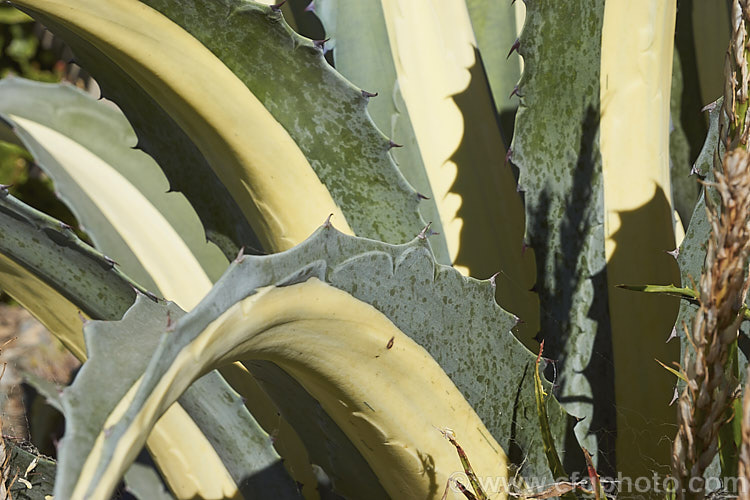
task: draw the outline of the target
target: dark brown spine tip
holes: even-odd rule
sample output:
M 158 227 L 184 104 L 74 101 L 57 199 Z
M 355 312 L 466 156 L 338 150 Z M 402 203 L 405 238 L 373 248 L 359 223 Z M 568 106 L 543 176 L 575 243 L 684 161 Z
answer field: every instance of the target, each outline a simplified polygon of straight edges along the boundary
M 513 89 L 509 96 L 509 99 L 513 97 L 514 95 L 520 97 L 519 91 L 519 87 L 517 84 Z
M 1 184 L 0 185 L 0 190 L 6 191 L 10 188 L 13 187 L 13 184 L 7 184 L 9 185 Z
M 404 147 L 403 146 L 402 144 L 395 143 L 394 141 L 390 140 L 389 141 L 388 149 Z
M 330 228 L 332 227 L 331 218 L 332 220 L 333 213 L 329 214 L 325 221 L 323 225 L 324 228 Z
M 313 43 L 316 48 L 323 50 L 325 49 L 325 43 L 329 41 L 330 39 L 330 37 L 322 40 L 314 40 Z
M 234 261 L 237 263 L 241 263 L 244 260 L 245 254 L 244 255 L 245 247 L 243 246 L 241 246 L 236 257 Z
M 145 291 L 145 296 L 152 300 L 153 302 L 157 303 L 159 302 L 159 298 L 153 293 L 149 291 Z
M 417 198 L 420 200 L 429 200 L 430 198 L 418 192 L 417 193 Z
M 517 38 L 513 44 L 512 45 L 506 57 L 506 59 L 510 57 L 510 56 L 513 52 L 518 50 L 520 46 L 520 39 Z
M 676 259 L 679 257 L 679 247 L 678 247 L 671 251 L 666 251 L 664 252 L 668 254 L 671 256 Z
M 105 255 L 103 257 L 105 261 L 110 267 L 110 268 L 114 268 L 115 265 L 117 265 L 116 261 Z
M 270 5 L 271 10 L 275 13 L 279 13 L 281 11 L 281 7 L 285 4 L 287 0 L 282 0 L 282 1 L 276 4 L 272 5 Z
M 363 90 L 361 92 L 363 97 L 368 98 L 374 97 L 378 96 L 378 93 L 373 93 Z
M 64 231 L 72 231 L 73 229 L 71 226 L 63 222 L 59 222 L 60 229 Z
M 690 176 L 695 175 L 701 175 L 701 172 L 697 165 L 693 165 L 691 169 Z
M 511 161 L 513 152 L 512 153 L 512 149 L 509 148 L 506 153 L 505 158 L 505 163 L 506 165 Z
M 307 12 L 314 12 L 315 10 L 314 0 L 313 0 L 305 7 L 304 11 Z

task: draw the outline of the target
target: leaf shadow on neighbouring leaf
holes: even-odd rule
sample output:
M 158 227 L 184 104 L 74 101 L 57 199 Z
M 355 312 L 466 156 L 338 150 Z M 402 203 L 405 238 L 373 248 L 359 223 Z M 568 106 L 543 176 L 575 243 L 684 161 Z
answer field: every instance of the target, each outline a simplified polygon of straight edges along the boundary
M 676 260 L 666 252 L 675 247 L 671 204 L 664 192 L 658 187 L 649 201 L 637 209 L 619 212 L 620 227 L 613 235 L 616 248 L 609 261 L 607 269 L 610 287 L 610 313 L 612 317 L 614 355 L 617 377 L 615 391 L 617 395 L 618 429 L 620 436 L 619 459 L 624 463 L 641 464 L 643 475 L 660 468 L 662 473 L 669 470 L 671 451 L 670 443 L 675 433 L 676 411 L 667 404 L 673 393 L 674 377 L 652 360 L 656 358 L 666 363 L 679 358 L 678 344 L 666 342 L 675 323 L 679 307 L 679 298 L 658 294 L 635 293 L 613 288 L 618 283 L 672 284 L 679 281 L 679 272 Z
M 606 268 L 593 273 L 589 268 L 590 252 L 586 244 L 593 237 L 603 262 L 603 228 L 601 220 L 597 220 L 601 177 L 599 154 L 597 149 L 599 110 L 589 105 L 581 119 L 582 134 L 579 144 L 577 165 L 572 179 L 572 187 L 565 199 L 554 203 L 550 188 L 544 188 L 537 205 L 529 208 L 533 220 L 543 222 L 533 231 L 529 231 L 530 244 L 536 254 L 537 282 L 535 289 L 540 299 L 540 330 L 536 340 L 545 342 L 544 356 L 555 361 L 547 367 L 545 374 L 556 386 L 555 394 L 564 406 L 591 407 L 588 434 L 595 436 L 598 452 L 598 468 L 601 475 L 612 475 L 615 471 L 616 414 L 614 404 L 614 379 L 611 326 L 609 318 Z M 575 324 L 576 296 L 584 286 L 593 294 L 586 315 L 596 326 L 593 332 L 584 331 L 586 326 Z M 570 453 L 579 445 L 574 439 L 565 443 L 564 466 L 567 472 L 586 469 L 580 453 Z M 549 233 L 555 228 L 546 221 L 562 219 L 557 237 Z M 577 384 L 569 378 L 570 374 L 582 374 L 587 384 Z M 583 344 L 589 352 L 569 352 L 571 346 L 579 347 Z M 547 277 L 548 269 L 554 269 L 554 278 Z M 556 239 L 562 247 L 557 248 Z
M 460 246 L 454 264 L 468 266 L 473 277 L 485 279 L 496 273 L 496 298 L 501 307 L 524 320 L 513 330 L 522 342 L 529 339 L 537 329 L 538 306 L 534 294 L 529 290 L 533 284 L 534 267 L 532 254 L 523 252 L 525 217 L 521 196 L 517 191 L 517 175 L 513 166 L 505 160 L 506 149 L 498 116 L 479 52 L 475 49 L 475 63 L 469 70 L 471 79 L 467 88 L 452 98 L 463 115 L 464 133 L 459 146 L 450 159 L 457 164 L 457 176 L 449 191 L 461 195 L 462 202 L 456 216 L 463 220 L 460 238 Z

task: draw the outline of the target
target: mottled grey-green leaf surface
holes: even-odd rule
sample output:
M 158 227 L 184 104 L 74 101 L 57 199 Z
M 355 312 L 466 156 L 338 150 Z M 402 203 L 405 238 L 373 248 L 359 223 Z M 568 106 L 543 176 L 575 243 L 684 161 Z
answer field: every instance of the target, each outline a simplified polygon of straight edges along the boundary
M 143 379 L 131 406 L 120 423 L 111 428 L 110 439 L 113 444 L 105 453 L 111 453 L 128 420 L 139 408 L 182 350 L 229 307 L 265 286 L 284 286 L 304 281 L 314 276 L 372 305 L 388 317 L 395 325 L 421 345 L 436 359 L 477 412 L 497 440 L 528 477 L 551 479 L 545 458 L 535 406 L 532 372 L 536 358 L 510 333 L 516 319 L 495 304 L 492 284 L 463 277 L 451 267 L 438 265 L 424 241 L 419 239 L 399 246 L 343 235 L 331 227 L 323 227 L 304 243 L 288 251 L 270 256 L 248 256 L 235 262 L 200 304 L 176 324 L 174 330 L 164 334 L 148 366 L 142 368 Z M 65 454 L 71 467 L 79 466 L 101 428 L 101 423 L 87 424 L 88 416 L 75 424 L 80 433 L 66 445 L 77 448 Z M 101 391 L 93 399 L 89 388 L 97 374 L 92 368 L 76 380 L 71 393 L 80 404 L 99 408 L 112 407 L 117 401 Z M 151 328 L 153 334 L 166 331 L 166 306 L 146 304 L 149 310 L 144 312 L 142 304 L 129 318 L 151 317 L 141 326 Z M 553 398 L 548 403 L 553 434 L 560 445 L 570 423 L 567 416 Z M 335 442 L 342 437 L 334 433 L 326 436 L 330 446 L 308 449 L 313 463 L 324 464 L 326 460 L 315 460 L 317 455 L 352 449 L 348 443 Z M 94 342 L 109 336 L 107 323 L 99 323 L 89 337 Z M 296 408 L 304 414 L 314 415 L 315 409 Z M 260 379 L 273 378 L 273 373 L 258 373 Z M 66 486 L 56 491 L 64 496 L 68 491 Z M 270 390 L 272 399 L 284 398 Z M 111 328 L 120 329 L 123 325 L 112 323 Z M 254 363 L 247 363 L 248 368 L 255 371 Z M 86 413 L 81 406 L 80 419 Z
M 615 441 L 614 380 L 604 247 L 602 167 L 598 141 L 600 56 L 604 0 L 583 3 L 528 1 L 525 25 L 520 40 L 519 52 L 524 59 L 524 72 L 519 84 L 520 105 L 516 117 L 511 159 L 519 169 L 519 187 L 523 193 L 526 211 L 526 235 L 536 257 L 537 281 L 535 288 L 540 300 L 540 340 L 545 340 L 545 355 L 557 361 L 557 393 L 562 403 L 574 415 L 587 418 L 577 427 L 579 437 L 590 451 L 597 450 L 598 465 L 603 472 L 612 472 L 615 464 Z
M 212 2 L 195 2 L 188 4 L 174 0 L 145 0 L 146 4 L 159 11 L 197 38 L 240 78 L 293 138 L 346 217 L 355 234 L 396 244 L 411 239 L 425 226 L 418 210 L 419 196 L 399 171 L 390 155 L 390 140 L 373 123 L 366 110 L 369 98 L 358 88 L 338 74 L 324 59 L 322 50 L 314 46 L 313 42 L 294 33 L 280 14 L 265 6 L 240 0 L 219 0 Z
M 78 239 L 73 231 L 55 220 L 23 204 L 0 189 L 0 252 L 32 273 L 94 319 L 119 320 L 136 299 L 136 290 L 146 292 L 140 286 L 121 273 L 111 261 Z M 259 462 L 261 458 L 275 455 L 271 443 L 264 440 L 265 432 L 261 430 L 234 392 L 217 372 L 212 372 L 201 379 L 183 394 L 179 400 L 213 446 L 242 491 L 294 485 L 292 480 L 280 473 L 274 462 Z M 129 356 L 118 356 L 118 365 L 127 365 L 125 359 L 142 368 L 148 360 L 148 356 L 159 339 L 158 334 L 149 337 L 149 331 L 136 328 L 125 337 L 114 338 L 111 345 L 105 345 L 99 350 L 104 372 L 111 367 L 113 356 L 127 351 Z M 62 405 L 65 415 L 76 415 L 79 407 L 74 402 Z M 61 461 L 60 482 L 69 481 L 66 466 L 71 462 Z M 14 288 L 5 285 L 0 274 L 0 288 L 14 296 Z M 134 343 L 124 352 L 122 347 L 129 339 Z M 237 440 L 237 435 L 249 435 L 249 440 Z M 90 341 L 87 346 L 89 358 L 93 355 Z M 90 418 L 97 418 L 96 410 Z M 107 391 L 116 389 L 108 386 Z
M 196 146 L 153 97 L 143 90 L 131 77 L 90 42 L 76 35 L 62 25 L 36 12 L 28 11 L 31 15 L 64 40 L 74 50 L 76 61 L 94 76 L 101 87 L 103 95 L 117 103 L 132 125 L 138 138 L 137 147 L 145 151 L 155 159 L 169 180 L 169 190 L 182 192 L 194 208 L 205 228 L 206 236 L 220 248 L 227 258 L 233 258 L 242 246 L 248 251 L 261 252 L 261 246 L 243 214 Z
M 125 179 L 169 222 L 213 282 L 218 278 L 226 268 L 227 261 L 213 245 L 207 244 L 204 231 L 192 208 L 180 193 L 168 193 L 169 185 L 161 170 L 154 160 L 144 152 L 134 149 L 136 138 L 131 126 L 119 110 L 71 86 L 34 82 L 16 78 L 0 80 L 0 114 L 15 126 L 16 133 L 33 156 L 36 162 L 54 181 L 56 193 L 72 211 L 99 251 L 116 261 L 121 269 L 142 285 L 153 291 L 159 290 L 148 273 L 123 238 L 120 232 L 102 212 L 96 199 L 90 196 L 85 186 L 68 172 L 65 161 L 58 160 L 59 151 L 50 150 L 51 145 L 40 142 L 30 133 L 13 121 L 16 116 L 37 123 L 55 131 L 102 160 Z M 132 227 L 149 232 L 150 220 L 131 220 Z M 98 174 L 95 170 L 87 173 L 93 180 Z M 74 163 L 77 158 L 67 158 Z

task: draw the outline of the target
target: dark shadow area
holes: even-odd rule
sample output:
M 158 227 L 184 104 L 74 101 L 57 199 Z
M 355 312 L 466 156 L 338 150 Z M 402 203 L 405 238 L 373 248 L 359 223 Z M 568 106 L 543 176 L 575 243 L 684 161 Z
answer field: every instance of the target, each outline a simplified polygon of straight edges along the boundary
M 529 231 L 531 247 L 535 250 L 538 281 L 535 286 L 540 302 L 540 330 L 537 340 L 545 342 L 544 357 L 555 360 L 544 374 L 556 385 L 556 394 L 561 403 L 581 403 L 593 406 L 589 432 L 595 435 L 598 446 L 598 466 L 600 474 L 609 475 L 615 471 L 616 459 L 615 444 L 617 433 L 614 399 L 614 379 L 612 343 L 605 269 L 595 276 L 589 275 L 589 245 L 600 245 L 603 240 L 592 236 L 592 232 L 603 230 L 597 217 L 601 194 L 601 176 L 597 138 L 598 134 L 599 110 L 590 106 L 581 118 L 582 135 L 578 147 L 578 159 L 570 190 L 563 200 L 553 200 L 550 188 L 543 191 L 536 206 L 528 208 L 537 224 L 533 231 Z M 575 347 L 586 348 L 588 343 L 592 352 L 580 354 L 591 358 L 583 371 L 591 390 L 591 395 L 580 394 L 574 398 L 561 396 L 568 393 L 567 365 L 570 361 L 568 350 Z M 591 297 L 586 314 L 596 325 L 594 336 L 577 323 L 576 310 L 586 306 L 575 302 L 584 287 L 589 288 Z M 566 451 L 575 449 L 579 443 L 573 438 L 566 443 Z M 601 252 L 603 262 L 603 248 L 594 248 L 593 252 Z
M 312 0 L 290 0 L 282 6 L 282 11 L 287 22 L 297 33 L 313 40 L 324 40 L 328 37 L 320 20 L 314 12 L 314 11 L 307 8 L 312 4 Z M 324 57 L 331 66 L 335 66 L 334 61 L 334 54 L 332 50 L 326 50 Z
M 665 252 L 675 247 L 669 199 L 658 187 L 650 201 L 634 210 L 619 212 L 620 226 L 613 236 L 616 246 L 607 269 L 610 294 L 610 312 L 612 317 L 615 363 L 618 375 L 615 389 L 618 411 L 618 432 L 623 436 L 618 450 L 621 461 L 640 465 L 633 468 L 647 475 L 656 470 L 664 473 L 670 469 L 671 441 L 675 434 L 676 410 L 668 406 L 676 378 L 653 360 L 657 359 L 665 363 L 679 359 L 679 346 L 677 342 L 666 343 L 677 317 L 679 306 L 679 298 L 663 295 L 640 293 L 614 288 L 618 284 L 679 284 L 680 275 L 676 260 Z
M 319 19 L 312 10 L 308 10 L 312 0 L 289 0 L 282 8 L 285 18 L 292 28 L 301 35 L 314 40 L 322 40 L 326 38 L 325 30 Z
M 283 460 L 278 460 L 270 466 L 259 471 L 248 477 L 243 478 L 238 484 L 240 492 L 243 494 L 244 498 L 268 498 L 270 493 L 269 490 L 269 485 L 280 485 L 279 477 L 288 477 L 288 474 L 283 464 Z M 301 500 L 303 497 L 301 493 L 298 496 Z
M 704 102 L 701 93 L 694 43 L 693 0 L 680 0 L 678 10 L 675 29 L 675 43 L 679 58 L 682 72 L 682 99 L 680 105 L 680 119 L 681 125 L 688 139 L 690 147 L 690 162 L 697 158 L 707 133 L 707 124 L 700 109 L 709 102 Z M 706 96 L 707 99 L 712 100 L 719 96 Z
M 460 237 L 460 247 L 455 264 L 470 267 L 472 276 L 485 279 L 499 272 L 496 279 L 498 304 L 525 321 L 520 326 L 519 338 L 531 347 L 529 340 L 537 330 L 536 318 L 538 314 L 535 295 L 530 290 L 534 280 L 533 254 L 523 252 L 523 238 L 525 227 L 525 213 L 517 188 L 516 175 L 505 159 L 506 147 L 492 96 L 480 58 L 475 48 L 476 63 L 470 70 L 471 79 L 468 87 L 461 93 L 452 97 L 461 110 L 464 121 L 464 134 L 460 145 L 450 159 L 458 166 L 457 176 L 450 191 L 462 196 L 462 204 L 456 215 L 464 221 Z
M 509 462 L 520 468 L 524 459 L 524 453 L 517 440 L 518 430 L 518 413 L 520 405 L 519 403 L 524 385 L 529 382 L 526 381 L 529 370 L 529 365 L 527 365 L 522 376 L 517 388 L 514 400 L 512 418 L 511 422 L 510 437 L 505 448 Z

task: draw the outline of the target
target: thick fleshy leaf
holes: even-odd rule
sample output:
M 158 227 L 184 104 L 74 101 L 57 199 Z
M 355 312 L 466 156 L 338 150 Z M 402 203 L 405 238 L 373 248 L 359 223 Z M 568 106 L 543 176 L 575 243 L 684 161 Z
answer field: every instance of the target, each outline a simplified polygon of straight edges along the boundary
M 540 340 L 545 340 L 545 355 L 558 361 L 558 398 L 575 415 L 588 417 L 576 427 L 579 438 L 599 459 L 599 468 L 607 461 L 614 462 L 612 432 L 615 428 L 614 383 L 611 371 L 612 344 L 609 320 L 605 267 L 601 162 L 597 138 L 600 107 L 598 94 L 601 32 L 604 2 L 599 1 L 580 6 L 563 3 L 528 3 L 524 28 L 520 38 L 519 51 L 524 60 L 524 72 L 518 87 L 521 101 L 516 117 L 511 160 L 520 170 L 519 187 L 524 193 L 527 238 L 536 258 L 537 276 L 536 290 L 540 300 Z
M 691 160 L 697 156 L 697 141 L 690 141 L 687 132 L 697 134 L 702 130 L 701 140 L 706 137 L 705 127 L 697 112 L 702 106 L 696 98 L 695 92 L 695 82 L 686 82 L 685 76 L 693 67 L 688 63 L 683 71 L 682 59 L 689 55 L 677 50 L 681 47 L 676 40 L 673 62 L 671 95 L 670 132 L 670 142 L 669 146 L 672 193 L 675 209 L 679 216 L 681 225 L 683 229 L 687 228 L 700 192 L 699 185 L 691 174 Z M 687 113 L 692 119 L 682 118 L 683 113 Z M 682 242 L 677 240 L 678 245 Z
M 95 322 L 84 329 L 94 332 L 86 334 L 90 357 L 82 369 L 92 378 L 77 383 L 78 392 L 66 390 L 63 399 L 63 407 L 69 423 L 65 436 L 66 445 L 60 448 L 57 491 L 66 491 L 68 481 L 77 477 L 77 462 L 69 458 L 78 449 L 85 448 L 86 442 L 78 438 L 76 423 L 83 412 L 91 425 L 100 426 L 104 424 L 113 408 L 105 406 L 88 407 L 89 402 L 102 387 L 101 380 L 110 379 L 106 390 L 110 398 L 122 398 L 148 365 L 150 356 L 161 339 L 154 330 L 162 330 L 185 314 L 177 306 L 171 305 L 159 316 L 139 315 L 133 319 L 131 309 L 120 322 L 110 323 L 106 332 L 100 329 L 101 322 Z M 213 423 L 213 428 L 206 429 L 208 442 L 219 453 L 235 443 L 245 450 L 243 455 L 224 456 L 227 470 L 245 497 L 259 498 L 264 490 L 274 498 L 298 498 L 296 486 L 289 479 L 278 456 L 273 450 L 268 436 L 249 415 L 239 397 L 217 374 L 208 374 L 192 386 L 195 397 L 183 406 L 197 423 Z M 236 490 L 219 489 L 217 481 L 207 481 L 215 471 L 210 470 L 207 461 L 205 470 L 196 478 L 183 478 L 203 484 L 206 490 L 201 493 L 208 498 L 239 498 Z M 132 355 L 114 365 L 111 360 L 112 354 L 125 350 Z M 198 444 L 192 451 L 200 456 L 207 451 Z M 249 461 L 253 463 L 252 474 L 243 468 Z M 140 296 L 154 307 L 159 306 L 144 296 Z M 63 498 L 73 498 L 68 494 L 62 494 Z M 220 404 L 228 400 L 230 405 Z
M 668 423 L 675 418 L 670 410 L 656 401 L 662 393 L 669 396 L 671 381 L 655 363 L 653 372 L 642 360 L 644 350 L 656 355 L 664 349 L 655 337 L 670 329 L 672 318 L 664 311 L 663 297 L 633 297 L 613 286 L 647 274 L 644 284 L 676 281 L 676 268 L 664 251 L 674 249 L 668 170 L 669 71 L 671 67 L 671 39 L 666 30 L 673 4 L 647 1 L 627 14 L 645 16 L 628 24 L 616 10 L 625 4 L 598 2 L 584 4 L 529 2 L 519 49 L 526 65 L 519 87 L 521 102 L 517 116 L 511 158 L 520 170 L 519 184 L 526 204 L 527 236 L 536 256 L 542 334 L 549 357 L 558 360 L 558 395 L 571 413 L 588 418 L 577 429 L 583 444 L 596 453 L 599 469 L 606 474 L 618 470 L 636 477 L 648 470 L 644 456 L 667 465 L 669 453 L 668 440 L 660 439 L 669 432 L 652 422 Z M 644 34 L 655 35 L 633 44 L 628 25 L 653 24 Z M 655 70 L 632 74 L 641 64 L 655 65 Z M 653 266 L 633 269 L 633 262 L 650 262 Z M 634 435 L 643 446 L 633 447 Z M 632 150 L 623 155 L 627 143 Z M 632 106 L 621 112 L 627 101 Z
M 151 468 L 139 463 L 133 463 L 124 477 L 126 485 L 127 491 L 134 495 L 138 500 L 171 500 L 173 497 L 164 490 L 163 485 L 159 477 Z
M 190 81 L 190 88 L 201 87 L 194 82 L 207 78 L 206 86 L 216 89 L 202 94 L 203 99 L 218 95 L 242 103 L 257 98 L 286 129 L 297 144 L 282 148 L 285 154 L 301 150 L 347 215 L 337 215 L 340 225 L 354 217 L 351 227 L 360 234 L 392 241 L 405 239 L 420 229 L 423 223 L 417 211 L 418 196 L 398 172 L 389 156 L 389 140 L 374 127 L 364 111 L 368 98 L 331 69 L 313 43 L 293 34 L 274 9 L 253 4 L 228 1 L 190 7 L 170 1 L 148 2 L 151 6 L 167 14 L 204 43 L 238 77 L 225 75 L 221 78 L 207 69 L 210 57 L 186 66 L 195 68 L 199 74 L 189 78 L 181 71 L 168 83 L 169 92 L 152 91 L 161 107 L 171 113 L 205 154 L 215 154 L 209 162 L 216 169 L 216 153 L 228 149 L 212 146 L 214 139 L 206 139 L 197 130 L 203 126 L 192 116 L 183 120 L 180 105 L 174 106 L 172 91 L 191 93 L 180 81 Z M 318 187 L 292 162 L 276 158 L 273 166 L 267 166 L 266 171 L 275 170 L 275 176 L 255 175 L 247 184 L 267 217 L 255 222 L 261 226 L 269 224 L 280 230 L 269 231 L 267 227 L 256 230 L 266 238 L 282 238 L 269 249 L 287 248 L 288 242 L 303 233 L 304 221 L 322 212 Z M 141 72 L 138 81 L 108 82 L 116 72 L 100 53 L 107 43 L 96 42 L 96 47 L 83 41 L 82 32 L 103 25 L 106 14 L 95 23 L 87 24 L 83 21 L 72 28 L 71 19 L 83 17 L 55 10 L 55 3 L 30 3 L 23 5 L 31 10 L 49 9 L 44 20 L 73 46 L 78 58 L 97 76 L 107 94 L 113 96 L 134 124 L 141 142 L 160 162 L 163 155 L 156 151 L 153 138 L 144 138 L 137 109 L 146 96 L 142 90 L 155 85 L 155 80 Z M 235 144 L 240 150 L 237 156 L 257 154 L 281 143 L 268 137 L 271 128 L 263 124 L 263 145 Z M 241 188 L 229 172 L 218 173 L 236 199 Z M 231 128 L 243 130 L 250 136 L 259 125 L 241 125 L 251 117 L 238 109 L 235 114 L 244 117 Z M 148 9 L 134 0 L 117 3 L 128 13 L 138 3 L 141 28 L 146 24 L 142 14 Z M 113 30 L 101 30 L 87 38 L 114 39 Z M 237 105 L 201 104 L 204 110 L 233 108 Z M 232 78 L 247 84 L 244 93 L 236 86 L 228 92 Z M 282 179 L 296 179 L 296 183 L 271 188 L 272 183 Z M 71 16 L 63 26 L 49 15 Z M 238 140 L 232 132 L 220 136 L 229 143 Z M 295 199 L 284 211 L 278 211 L 284 200 Z M 201 49 L 195 48 L 179 53 L 194 55 Z M 306 191 L 304 195 L 294 195 L 297 189 Z M 327 212 L 338 212 L 334 204 Z M 248 50 L 237 51 L 236 46 L 243 46 Z M 229 119 L 218 119 L 222 123 L 230 123 Z M 284 165 L 285 172 L 279 171 L 279 165 Z M 240 203 L 245 213 L 250 209 Z M 380 216 L 371 217 L 375 209 Z M 263 63 L 272 59 L 275 65 Z M 161 67 L 158 74 L 166 75 Z
M 515 43 L 518 38 L 518 27 L 523 25 L 523 17 L 519 15 L 519 7 L 524 6 L 523 2 L 518 2 L 514 5 L 490 0 L 466 0 L 467 5 L 476 39 L 476 43 L 492 94 L 499 119 L 505 144 L 509 144 L 512 138 L 513 123 L 518 103 L 511 95 L 521 76 L 521 59 L 514 49 Z
M 47 500 L 52 493 L 56 474 L 56 464 L 54 460 L 25 449 L 23 445 L 15 443 L 9 438 L 0 438 L 0 457 L 3 461 L 3 469 L 0 478 L 3 484 L 0 488 L 0 492 L 8 496 L 3 497 L 19 500 Z
M 356 84 L 379 95 L 368 104 L 368 111 L 377 126 L 401 146 L 390 151 L 402 173 L 415 189 L 429 199 L 421 201 L 420 210 L 425 219 L 432 222 L 432 230 L 440 234 L 430 241 L 439 261 L 446 264 L 450 263 L 443 227 L 434 196 L 422 159 L 406 106 L 397 79 L 396 68 L 393 62 L 387 30 L 380 0 L 353 2 L 334 0 L 318 0 L 314 4 L 314 11 L 324 25 L 327 39 L 326 47 L 334 51 L 336 70 Z
M 80 241 L 69 228 L 17 201 L 4 191 L 0 191 L 0 287 L 39 318 L 79 359 L 85 359 L 87 352 L 83 345 L 80 311 L 93 318 L 116 320 L 131 306 L 139 287 L 117 269 L 112 262 Z M 180 403 L 191 408 L 191 417 L 178 405 L 174 405 L 160 422 L 149 440 L 149 447 L 166 478 L 179 498 L 187 498 L 219 488 L 230 493 L 244 486 L 243 481 L 258 469 L 255 459 L 247 454 L 259 451 L 227 437 L 238 429 L 258 429 L 258 436 L 265 436 L 247 411 L 240 411 L 241 403 L 224 381 L 217 374 L 209 374 L 185 393 Z M 201 484 L 185 481 L 186 466 L 190 472 Z M 260 453 L 273 453 L 270 443 Z M 205 435 L 196 425 L 206 429 Z
M 164 112 L 186 134 L 194 145 L 188 152 L 200 151 L 267 249 L 273 251 L 288 248 L 307 237 L 328 214 L 335 214 L 344 228 L 348 229 L 345 218 L 291 136 L 241 80 L 203 44 L 168 18 L 138 0 L 119 0 L 105 4 L 91 0 L 79 0 L 73 3 L 56 0 L 23 0 L 17 4 L 27 10 L 66 41 L 107 92 L 107 82 L 116 77 L 123 92 L 114 99 L 127 115 L 140 108 L 152 106 L 162 110 L 160 125 L 165 125 L 165 131 L 177 133 L 168 125 Z M 281 16 L 268 7 L 247 4 L 248 8 L 257 12 L 263 24 L 263 37 Z M 319 59 L 320 53 L 310 43 L 305 49 L 298 47 L 293 53 Z M 359 105 L 363 107 L 367 99 L 359 93 Z M 213 19 L 210 24 L 215 27 L 224 24 Z M 137 129 L 140 120 L 130 118 Z M 190 176 L 191 172 L 182 170 L 179 175 Z M 161 155 L 153 152 L 159 162 Z
M 203 43 L 237 75 L 286 129 L 305 155 L 318 176 L 327 187 L 356 234 L 393 243 L 413 237 L 424 225 L 417 211 L 419 196 L 401 175 L 390 156 L 390 139 L 374 126 L 366 110 L 370 98 L 364 96 L 373 89 L 355 87 L 330 67 L 314 44 L 293 32 L 279 16 L 269 9 L 240 0 L 230 0 L 187 6 L 175 0 L 146 0 L 148 4 L 176 22 Z M 244 46 L 246 50 L 239 51 L 235 48 Z
M 675 224 L 670 177 L 669 135 L 676 0 L 640 0 L 627 3 L 605 3 L 601 44 L 599 145 L 602 157 L 606 267 L 615 369 L 615 401 L 617 408 L 617 469 L 636 477 L 659 468 L 664 471 L 671 462 L 671 447 L 667 438 L 671 436 L 676 413 L 663 402 L 673 394 L 673 378 L 656 363 L 644 361 L 644 352 L 651 359 L 670 359 L 677 354 L 676 346 L 665 344 L 664 339 L 670 334 L 679 306 L 679 300 L 673 297 L 631 293 L 614 288 L 621 283 L 675 284 L 679 278 L 678 267 L 669 252 L 675 249 Z M 632 28 L 634 24 L 643 28 L 634 38 Z M 637 439 L 648 444 L 637 447 L 632 444 Z M 645 464 L 644 457 L 648 457 L 655 463 Z
M 0 114 L 13 125 L 24 145 L 55 183 L 56 191 L 71 209 L 98 249 L 118 263 L 119 267 L 140 283 L 188 308 L 196 304 L 225 269 L 228 261 L 215 246 L 206 243 L 204 232 L 193 210 L 180 193 L 167 193 L 168 184 L 157 164 L 145 153 L 133 149 L 136 139 L 125 117 L 116 109 L 72 87 L 37 83 L 19 79 L 7 79 L 0 82 Z
M 166 334 L 140 386 L 129 393 L 137 407 L 150 390 L 145 385 L 157 384 L 178 353 L 195 347 L 194 340 L 207 327 L 221 325 L 216 321 L 225 311 L 246 307 L 252 312 L 251 302 L 266 293 L 268 285 L 285 286 L 317 277 L 373 306 L 400 330 L 422 345 L 440 364 L 482 419 L 494 437 L 508 450 L 512 459 L 523 463 L 528 476 L 548 477 L 536 416 L 533 385 L 529 372 L 535 359 L 510 333 L 514 318 L 494 304 L 492 285 L 464 278 L 452 269 L 436 265 L 422 239 L 397 247 L 369 240 L 347 237 L 327 226 L 307 242 L 287 252 L 267 257 L 247 256 L 235 263 L 201 304 Z M 250 353 L 251 358 L 276 363 L 316 398 L 322 398 L 316 378 L 299 377 L 292 365 L 285 364 L 284 355 L 267 357 L 259 351 Z M 362 443 L 324 397 L 319 403 L 373 468 L 380 455 L 362 448 Z M 567 426 L 564 413 L 555 403 L 548 408 L 553 433 L 559 444 Z M 93 446 L 97 435 L 85 432 L 78 421 L 75 442 Z M 222 359 L 234 349 L 227 344 L 220 353 L 206 340 L 204 353 L 214 352 L 210 359 Z M 88 404 L 114 407 L 118 402 L 99 391 L 98 401 L 88 400 Z M 293 311 L 297 304 L 303 308 L 316 302 L 301 298 L 284 301 L 285 308 Z M 367 393 L 357 405 L 375 404 L 380 395 Z M 299 349 L 290 350 L 284 339 L 279 332 L 278 347 L 290 356 Z M 324 463 L 314 455 L 333 452 L 319 447 L 309 450 L 314 463 Z M 108 441 L 114 450 L 121 428 L 117 423 Z M 386 428 L 394 424 L 387 418 L 380 419 L 376 412 L 373 422 Z M 384 358 L 393 345 L 387 337 L 382 348 Z M 166 312 L 159 308 L 161 331 L 165 329 Z M 82 466 L 86 455 L 66 458 Z M 394 487 L 380 477 L 382 486 L 389 492 Z M 429 422 L 421 421 L 420 426 L 442 425 L 428 418 Z M 332 310 L 341 315 L 348 309 L 339 305 Z M 80 384 L 90 384 L 89 375 L 82 375 Z M 86 466 L 88 478 L 100 477 Z M 348 383 L 344 388 L 328 388 L 334 392 L 351 389 Z M 259 378 L 275 378 L 272 370 Z M 92 342 L 105 337 L 98 334 L 90 336 Z M 316 413 L 296 408 L 308 417 Z M 248 368 L 253 372 L 258 366 L 248 362 Z M 333 370 L 346 370 L 338 362 Z M 269 395 L 275 399 L 281 394 L 270 391 Z M 311 363 L 318 356 L 304 356 Z M 363 416 L 371 415 L 363 405 Z M 472 307 L 463 307 L 464 300 Z M 114 418 L 105 427 L 115 424 Z
M 438 8 L 430 2 L 403 3 L 386 1 L 348 2 L 324 0 L 314 6 L 334 42 L 334 54 L 337 70 L 358 84 L 372 86 L 386 98 L 370 104 L 374 118 L 379 127 L 394 131 L 394 140 L 405 145 L 394 153 L 405 176 L 418 190 L 429 192 L 434 199 L 453 264 L 472 276 L 484 278 L 497 273 L 498 298 L 502 306 L 525 320 L 521 327 L 535 334 L 538 312 L 531 288 L 533 279 L 532 255 L 523 253 L 523 210 L 510 166 L 505 163 L 505 148 L 488 82 L 478 53 L 467 6 L 460 1 Z

